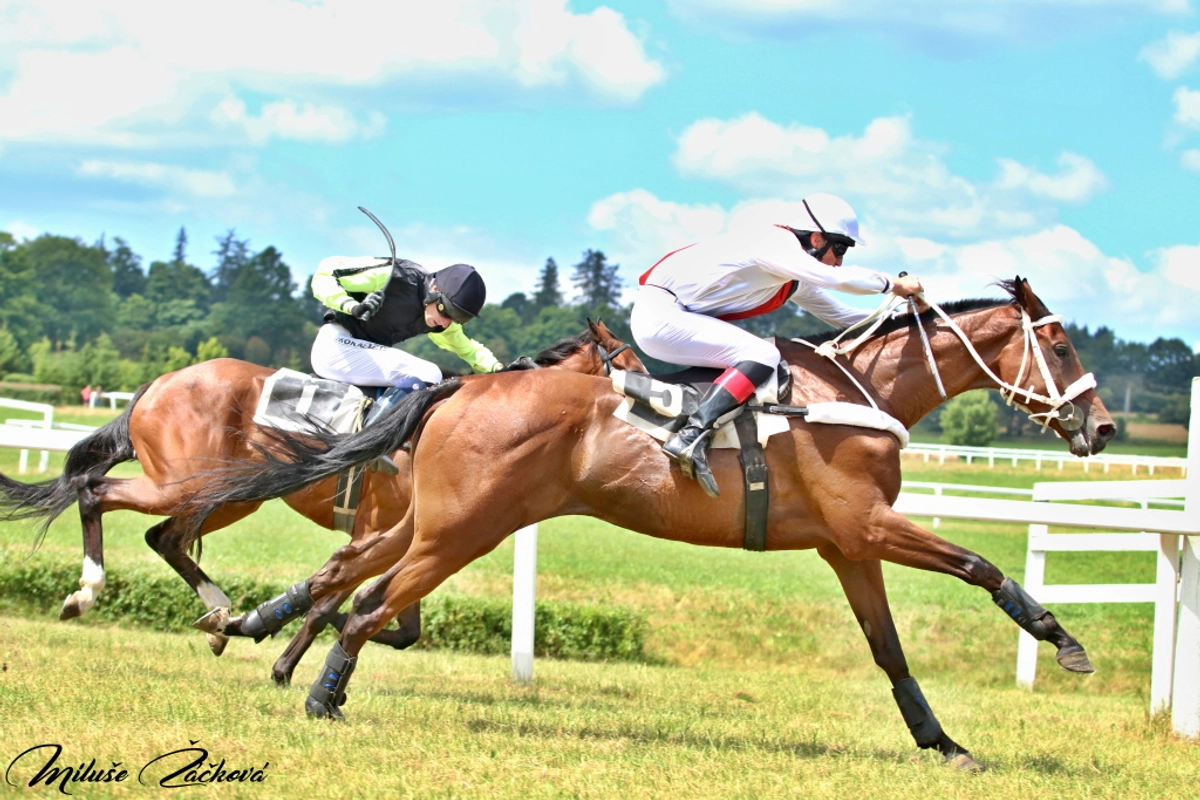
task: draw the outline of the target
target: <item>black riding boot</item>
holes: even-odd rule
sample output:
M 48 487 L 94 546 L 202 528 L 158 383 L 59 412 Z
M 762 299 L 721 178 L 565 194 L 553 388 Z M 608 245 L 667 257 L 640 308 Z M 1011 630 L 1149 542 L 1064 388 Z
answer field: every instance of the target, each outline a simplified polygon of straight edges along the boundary
M 689 417 L 684 427 L 671 436 L 663 445 L 663 452 L 678 463 L 686 476 L 694 478 L 709 496 L 719 497 L 719 490 L 708 464 L 707 447 L 719 420 L 742 406 L 752 395 L 756 386 L 769 379 L 774 371 L 771 367 L 755 362 L 746 361 L 726 370 L 703 395 L 696 409 Z
M 368 410 L 361 426 L 365 428 L 385 416 L 409 394 L 427 386 L 422 380 L 414 379 L 406 379 L 403 383 L 390 387 L 379 396 Z M 374 459 L 369 466 L 371 470 L 391 475 L 399 475 L 399 469 L 393 460 L 387 455 L 381 455 Z

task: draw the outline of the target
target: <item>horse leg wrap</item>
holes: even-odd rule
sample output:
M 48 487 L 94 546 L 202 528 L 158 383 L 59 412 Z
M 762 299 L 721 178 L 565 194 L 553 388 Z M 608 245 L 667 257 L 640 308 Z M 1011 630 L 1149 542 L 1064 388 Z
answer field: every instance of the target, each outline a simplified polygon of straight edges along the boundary
M 309 611 L 314 606 L 307 580 L 288 588 L 286 592 L 277 597 L 260 604 L 255 610 L 247 614 L 241 625 L 243 634 L 254 638 L 256 642 L 261 641 L 269 635 L 274 636 L 288 623 Z
M 1005 578 L 1000 588 L 992 594 L 994 602 L 1002 609 L 1023 629 L 1039 640 L 1046 640 L 1047 630 L 1043 619 L 1049 615 L 1048 611 L 1041 606 L 1018 584 L 1010 578 Z
M 310 717 L 320 718 L 345 719 L 339 707 L 346 702 L 345 689 L 356 664 L 357 657 L 349 657 L 342 648 L 340 642 L 336 642 L 328 655 L 317 680 L 312 685 L 305 704 L 306 712 Z
M 931 710 L 915 679 L 910 677 L 896 684 L 893 688 L 892 692 L 905 722 L 919 747 L 924 748 L 935 747 L 944 735 L 943 729 Z

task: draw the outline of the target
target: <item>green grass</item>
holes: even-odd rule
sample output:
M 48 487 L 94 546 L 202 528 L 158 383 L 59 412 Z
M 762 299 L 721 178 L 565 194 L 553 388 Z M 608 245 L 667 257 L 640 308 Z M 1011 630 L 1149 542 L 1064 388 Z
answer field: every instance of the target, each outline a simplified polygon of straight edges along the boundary
M 1194 744 L 1173 739 L 1166 719 L 1147 716 L 1152 614 L 1150 605 L 1061 605 L 1051 609 L 1089 650 L 1098 672 L 1086 678 L 1061 672 L 1043 644 L 1035 693 L 1014 689 L 1017 631 L 982 591 L 942 575 L 884 565 L 893 610 L 911 668 L 948 732 L 990 767 L 985 775 L 958 775 L 915 749 L 832 573 L 815 553 L 735 553 L 656 540 L 583 518 L 564 518 L 539 525 L 538 599 L 635 608 L 649 620 L 648 665 L 538 660 L 532 687 L 513 686 L 508 659 L 430 651 L 398 653 L 369 645 L 351 684 L 347 726 L 310 723 L 302 717 L 302 700 L 329 644 L 320 645 L 299 665 L 296 688 L 275 690 L 267 676 L 284 640 L 236 641 L 215 661 L 200 634 L 165 634 L 129 626 L 105 612 L 104 596 L 83 621 L 57 622 L 57 607 L 74 586 L 65 584 L 39 607 L 0 610 L 0 762 L 39 742 L 59 741 L 76 760 L 94 757 L 136 764 L 195 739 L 231 764 L 271 762 L 265 785 L 215 787 L 223 796 L 434 797 L 1049 797 L 1194 797 L 1198 762 Z M 241 576 L 288 583 L 312 572 L 344 538 L 303 521 L 279 502 L 205 540 L 202 564 L 218 583 Z M 1026 487 L 1036 481 L 1131 477 L 1069 469 L 931 463 L 905 458 L 907 480 Z M 1020 581 L 1025 559 L 1025 526 L 945 520 L 937 533 L 980 553 Z M 1148 554 L 1050 554 L 1048 580 L 1059 582 L 1151 581 L 1154 567 Z M 141 540 L 153 518 L 116 512 L 105 517 L 108 567 L 174 577 Z M 439 591 L 506 599 L 511 593 L 512 546 L 509 542 L 456 575 Z M 79 523 L 72 509 L 55 525 L 31 561 L 80 558 Z M 26 559 L 31 536 L 27 526 L 0 525 L 0 559 Z M 86 787 L 75 796 L 101 797 L 148 790 L 136 786 Z M 180 584 L 179 614 L 190 617 L 203 608 Z M 0 470 L 10 474 L 16 454 L 0 450 Z

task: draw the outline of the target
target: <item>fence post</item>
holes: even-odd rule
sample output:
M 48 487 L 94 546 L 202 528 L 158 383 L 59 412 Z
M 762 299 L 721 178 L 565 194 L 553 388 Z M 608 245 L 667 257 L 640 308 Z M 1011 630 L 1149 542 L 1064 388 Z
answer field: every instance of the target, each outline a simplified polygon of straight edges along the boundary
M 1193 738 L 1200 737 L 1200 536 L 1184 536 L 1180 578 L 1179 613 L 1176 640 L 1172 704 L 1174 730 L 1181 735 Z M 1190 515 L 1200 514 L 1200 378 L 1192 378 L 1191 423 L 1189 427 L 1188 448 L 1189 465 L 1184 510 Z
M 512 637 L 512 672 L 514 683 L 530 683 L 533 678 L 535 627 L 537 539 L 537 524 L 518 530 L 515 535 L 514 561 Z

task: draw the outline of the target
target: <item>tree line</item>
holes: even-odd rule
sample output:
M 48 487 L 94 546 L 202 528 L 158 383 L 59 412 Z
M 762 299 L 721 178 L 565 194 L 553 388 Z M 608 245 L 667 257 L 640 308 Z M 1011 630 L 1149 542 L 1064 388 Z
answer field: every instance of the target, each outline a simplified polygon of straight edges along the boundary
M 216 238 L 207 270 L 191 262 L 186 229 L 178 230 L 171 258 L 148 263 L 120 237 L 87 244 L 80 238 L 48 234 L 18 242 L 11 234 L 0 232 L 0 380 L 7 384 L 48 384 L 62 387 L 64 403 L 86 385 L 130 391 L 161 374 L 215 357 L 230 356 L 263 365 L 309 371 L 309 351 L 324 309 L 310 294 L 307 278 L 298 286 L 281 252 L 271 245 L 257 251 L 233 229 Z M 601 318 L 623 339 L 632 343 L 628 322 L 630 307 L 621 303 L 624 286 L 617 267 L 599 250 L 587 249 L 564 276 L 554 258 L 547 258 L 533 287 L 488 304 L 466 330 L 504 361 L 531 354 L 584 329 L 587 318 Z M 1159 338 L 1149 343 L 1123 341 L 1111 328 L 1067 327 L 1086 368 L 1096 373 L 1102 397 L 1111 410 L 1159 414 L 1163 420 L 1186 422 L 1191 377 L 1200 374 L 1200 360 L 1180 338 Z M 807 336 L 828 328 L 818 320 L 788 304 L 773 313 L 737 323 L 758 335 Z M 464 366 L 421 336 L 403 346 L 454 374 Z M 653 371 L 671 367 L 640 355 Z M 478 265 L 487 279 L 487 265 Z

